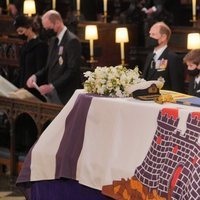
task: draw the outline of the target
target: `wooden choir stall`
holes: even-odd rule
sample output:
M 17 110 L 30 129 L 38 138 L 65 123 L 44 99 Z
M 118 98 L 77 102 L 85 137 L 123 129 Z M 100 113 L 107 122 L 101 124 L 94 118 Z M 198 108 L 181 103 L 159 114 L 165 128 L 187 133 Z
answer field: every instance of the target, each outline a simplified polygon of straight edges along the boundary
M 6 147 L 0 148 L 0 165 L 5 165 L 8 171 L 12 176 L 18 174 L 21 168 L 26 154 L 30 148 L 41 134 L 43 131 L 61 110 L 62 106 L 60 105 L 45 103 L 39 101 L 11 98 L 0 96 L 0 108 L 1 114 L 5 117 L 6 123 L 6 128 L 1 134 L 1 142 L 7 138 Z

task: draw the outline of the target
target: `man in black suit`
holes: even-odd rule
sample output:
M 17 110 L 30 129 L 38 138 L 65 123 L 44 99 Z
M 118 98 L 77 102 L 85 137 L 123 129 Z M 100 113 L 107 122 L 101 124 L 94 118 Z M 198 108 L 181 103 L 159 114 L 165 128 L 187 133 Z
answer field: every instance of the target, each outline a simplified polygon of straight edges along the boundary
M 42 23 L 44 27 L 49 33 L 56 34 L 56 38 L 54 36 L 50 42 L 49 53 L 46 67 L 39 71 L 35 74 L 30 77 L 27 82 L 27 86 L 31 88 L 37 87 L 37 83 L 40 85 L 38 89 L 39 89 L 40 93 L 47 96 L 50 102 L 55 103 L 61 104 L 65 104 L 70 98 L 76 89 L 80 87 L 80 72 L 81 50 L 81 45 L 79 39 L 71 32 L 67 28 L 64 24 L 60 14 L 57 11 L 51 10 L 45 13 L 42 17 Z
M 176 91 L 179 92 L 184 92 L 184 67 L 182 61 L 176 54 L 169 50 L 168 46 L 167 45 L 171 35 L 171 31 L 169 27 L 163 22 L 156 22 L 151 28 L 149 32 L 149 34 L 148 45 L 154 47 L 153 52 L 150 53 L 147 57 L 144 68 L 143 73 L 143 75 L 144 79 L 149 80 L 156 80 L 161 77 L 164 78 L 165 81 L 163 89 Z
M 149 22 L 149 23 L 154 23 L 159 21 L 163 21 L 168 24 L 171 24 L 173 20 L 173 15 L 168 9 L 169 0 L 142 0 L 144 1 L 142 10 L 146 15 Z M 150 24 L 152 25 L 154 24 Z
M 37 0 L 36 2 L 35 0 L 37 13 L 38 14 L 41 16 L 42 15 L 46 12 L 52 8 L 52 0 Z

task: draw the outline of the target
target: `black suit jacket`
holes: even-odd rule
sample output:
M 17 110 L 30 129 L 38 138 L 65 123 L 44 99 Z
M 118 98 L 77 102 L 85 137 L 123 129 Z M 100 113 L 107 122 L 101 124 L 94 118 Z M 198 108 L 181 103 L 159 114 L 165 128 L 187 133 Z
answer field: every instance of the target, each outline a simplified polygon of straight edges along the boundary
M 200 83 L 198 84 L 195 83 L 195 78 L 193 77 L 189 83 L 188 92 L 188 94 L 195 96 L 200 97 Z
M 39 81 L 43 81 L 43 83 L 52 83 L 55 88 L 62 103 L 65 104 L 70 98 L 74 92 L 77 88 L 80 88 L 81 81 L 80 80 L 80 72 L 81 50 L 81 45 L 79 39 L 72 33 L 68 30 L 67 29 L 58 47 L 54 49 L 55 45 L 55 38 L 52 38 L 52 40 L 50 44 L 49 53 L 46 67 L 40 71 L 36 73 L 37 79 Z
M 165 81 L 163 89 L 167 90 L 171 90 L 179 92 L 184 92 L 184 68 L 183 64 L 181 60 L 176 54 L 172 52 L 167 48 L 166 48 L 161 55 L 158 60 L 164 59 L 167 60 L 167 66 L 165 70 L 161 71 L 156 70 L 155 68 L 151 68 L 151 64 L 152 54 L 151 52 L 147 57 L 144 68 L 143 73 L 143 78 L 147 80 L 156 80 L 160 77 L 163 77 Z
M 159 21 L 163 21 L 168 24 L 172 24 L 173 22 L 173 16 L 174 14 L 169 11 L 169 6 L 166 4 L 169 4 L 168 0 L 146 0 L 144 6 L 145 7 L 148 9 L 152 7 L 153 6 L 155 6 L 157 10 L 150 15 L 147 16 L 148 21 L 149 25 L 149 28 L 155 23 Z

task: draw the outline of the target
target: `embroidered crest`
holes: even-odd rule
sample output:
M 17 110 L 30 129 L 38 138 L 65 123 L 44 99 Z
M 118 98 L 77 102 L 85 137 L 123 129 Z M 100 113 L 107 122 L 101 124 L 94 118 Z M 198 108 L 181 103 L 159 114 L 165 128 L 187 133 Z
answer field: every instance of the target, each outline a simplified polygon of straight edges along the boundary
M 63 59 L 61 55 L 59 58 L 59 65 L 63 65 Z

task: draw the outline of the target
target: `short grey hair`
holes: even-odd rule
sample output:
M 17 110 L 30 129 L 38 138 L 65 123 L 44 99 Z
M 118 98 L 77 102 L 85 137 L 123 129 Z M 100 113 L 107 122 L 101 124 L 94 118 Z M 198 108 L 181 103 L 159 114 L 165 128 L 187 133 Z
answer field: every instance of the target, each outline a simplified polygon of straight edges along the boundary
M 61 21 L 62 23 L 62 18 L 59 12 L 58 12 L 54 10 L 50 10 L 46 12 L 42 17 L 42 19 L 47 19 L 54 24 L 55 24 L 56 21 Z

